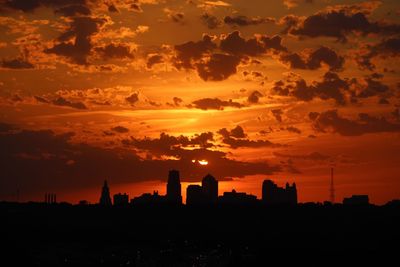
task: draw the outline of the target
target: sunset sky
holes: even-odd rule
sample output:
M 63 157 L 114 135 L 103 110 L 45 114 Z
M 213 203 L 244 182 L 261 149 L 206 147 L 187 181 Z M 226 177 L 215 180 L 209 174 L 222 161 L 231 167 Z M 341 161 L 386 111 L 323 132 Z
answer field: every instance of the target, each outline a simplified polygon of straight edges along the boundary
M 185 0 L 0 0 L 0 200 L 17 200 L 18 192 L 20 201 L 42 201 L 46 192 L 57 193 L 57 200 L 76 203 L 82 199 L 98 202 L 103 181 L 108 180 L 111 193 L 126 192 L 131 198 L 157 189 L 163 195 L 169 169 L 180 169 L 184 199 L 187 185 L 198 182 L 209 172 L 219 180 L 220 194 L 233 189 L 261 196 L 261 182 L 268 178 L 282 186 L 287 182 L 296 182 L 300 202 L 329 200 L 330 168 L 334 166 L 336 202 L 354 194 L 368 194 L 372 203 L 382 204 L 400 196 L 400 2 L 396 0 L 369 1 L 333 0 L 227 0 L 223 1 Z

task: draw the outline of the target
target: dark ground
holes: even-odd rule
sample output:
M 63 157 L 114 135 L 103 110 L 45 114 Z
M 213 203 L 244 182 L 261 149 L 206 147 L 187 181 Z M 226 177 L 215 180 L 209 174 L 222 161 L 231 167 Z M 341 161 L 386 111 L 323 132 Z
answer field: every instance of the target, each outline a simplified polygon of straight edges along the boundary
M 0 230 L 2 246 L 0 257 L 0 266 L 279 266 L 283 265 L 332 266 L 354 265 L 399 266 L 400 252 L 400 207 L 382 207 L 308 206 L 271 208 L 263 207 L 205 207 L 201 208 L 177 207 L 148 207 L 102 208 L 94 206 L 73 206 L 57 204 L 20 204 L 0 203 Z

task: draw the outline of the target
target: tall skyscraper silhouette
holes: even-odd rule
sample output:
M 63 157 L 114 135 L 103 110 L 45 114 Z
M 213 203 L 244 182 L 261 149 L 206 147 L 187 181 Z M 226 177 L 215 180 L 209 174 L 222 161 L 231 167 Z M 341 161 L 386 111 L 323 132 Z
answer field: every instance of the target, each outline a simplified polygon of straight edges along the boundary
M 112 204 L 110 196 L 109 188 L 106 180 L 105 179 L 104 184 L 102 190 L 99 204 L 102 206 L 111 206 Z
M 209 174 L 205 176 L 202 181 L 202 188 L 204 196 L 206 201 L 210 203 L 214 203 L 217 202 L 218 198 L 218 181 L 211 175 Z
M 200 185 L 189 185 L 187 188 L 187 192 L 186 205 L 200 205 L 204 204 L 204 200 L 205 198 L 204 194 L 203 189 Z
M 179 171 L 175 170 L 170 170 L 169 173 L 167 185 L 167 192 L 166 197 L 168 202 L 172 204 L 182 204 L 181 187 Z
M 187 188 L 187 199 L 186 204 L 189 205 L 198 205 L 213 204 L 217 203 L 218 199 L 218 181 L 211 175 L 209 174 L 204 177 L 202 181 L 202 185 L 189 185 Z

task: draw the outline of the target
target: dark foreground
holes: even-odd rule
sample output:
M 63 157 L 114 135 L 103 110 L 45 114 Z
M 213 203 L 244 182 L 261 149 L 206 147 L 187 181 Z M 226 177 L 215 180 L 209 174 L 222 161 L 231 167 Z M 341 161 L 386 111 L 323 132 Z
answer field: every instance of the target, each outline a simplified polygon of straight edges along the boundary
M 82 206 L 0 203 L 1 266 L 275 266 L 308 264 L 305 266 L 342 266 L 350 264 L 360 266 L 365 264 L 381 266 L 397 266 L 400 252 L 400 207 L 376 207 L 310 206 L 271 208 L 261 207 L 165 208 L 149 207 L 103 208 L 92 206 Z

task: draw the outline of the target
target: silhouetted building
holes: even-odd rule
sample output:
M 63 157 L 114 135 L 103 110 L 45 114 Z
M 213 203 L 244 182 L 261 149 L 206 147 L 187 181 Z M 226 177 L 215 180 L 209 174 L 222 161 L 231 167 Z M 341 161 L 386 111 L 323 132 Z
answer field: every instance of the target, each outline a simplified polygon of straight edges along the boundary
M 127 206 L 129 203 L 129 194 L 128 196 L 125 192 L 124 194 L 118 193 L 119 194 L 115 194 L 113 197 L 114 202 L 114 206 Z
M 186 205 L 199 205 L 204 204 L 205 200 L 205 195 L 204 195 L 202 186 L 198 185 L 189 185 L 187 188 L 187 194 Z
M 262 201 L 267 204 L 273 205 L 276 204 L 287 204 L 296 205 L 297 203 L 297 191 L 295 182 L 291 187 L 287 182 L 285 188 L 278 187 L 273 181 L 269 180 L 264 180 L 262 186 Z
M 202 186 L 198 185 L 189 185 L 187 189 L 187 197 L 186 204 L 189 205 L 196 205 L 215 204 L 218 200 L 218 182 L 212 175 L 208 174 L 203 178 L 202 182 Z
M 103 206 L 111 206 L 112 204 L 110 196 L 109 188 L 106 180 L 105 179 L 104 184 L 102 190 L 102 191 L 99 204 Z
M 164 204 L 165 202 L 165 197 L 158 194 L 158 191 L 154 191 L 153 194 L 149 193 L 145 193 L 138 197 L 136 197 L 131 200 L 131 204 L 140 206 L 157 205 Z
M 181 187 L 179 172 L 180 171 L 174 170 L 170 170 L 169 173 L 167 185 L 167 192 L 166 197 L 168 202 L 172 204 L 182 204 Z
M 400 200 L 396 199 L 392 200 L 386 203 L 385 206 L 394 207 L 400 207 Z
M 221 204 L 238 205 L 242 205 L 257 204 L 258 201 L 256 196 L 240 192 L 236 192 L 235 190 L 232 190 L 232 192 L 224 192 L 223 195 L 218 198 L 218 202 Z
M 91 203 L 89 201 L 85 200 L 80 200 L 78 204 L 80 206 L 87 206 Z
M 202 181 L 202 189 L 206 202 L 212 203 L 216 203 L 218 199 L 218 181 L 211 175 L 209 174 L 205 176 Z
M 363 205 L 369 205 L 369 199 L 368 195 L 354 195 L 349 198 L 344 198 L 343 200 L 343 204 L 346 205 L 352 205 L 356 206 Z

